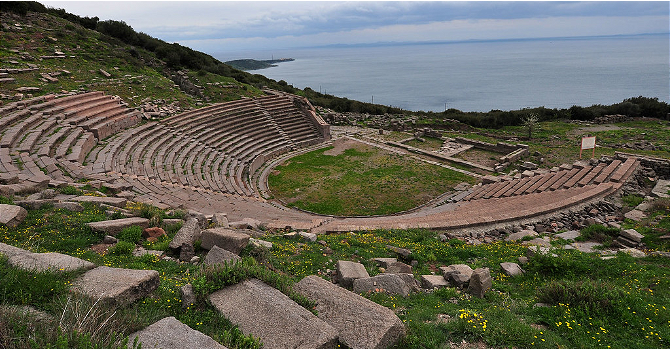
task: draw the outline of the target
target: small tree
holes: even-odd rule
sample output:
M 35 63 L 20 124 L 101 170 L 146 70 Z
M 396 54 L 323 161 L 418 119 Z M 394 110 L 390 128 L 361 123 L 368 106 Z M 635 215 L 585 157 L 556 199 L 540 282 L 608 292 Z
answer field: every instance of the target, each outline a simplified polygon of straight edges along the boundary
M 528 129 L 528 138 L 532 140 L 532 133 L 534 129 L 536 129 L 539 123 L 539 117 L 536 113 L 532 113 L 522 118 L 522 123 L 524 127 Z

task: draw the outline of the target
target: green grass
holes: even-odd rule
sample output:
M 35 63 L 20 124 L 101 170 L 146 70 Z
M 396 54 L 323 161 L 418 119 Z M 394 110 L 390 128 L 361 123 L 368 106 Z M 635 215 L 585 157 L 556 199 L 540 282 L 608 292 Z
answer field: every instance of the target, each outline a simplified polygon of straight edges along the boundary
M 294 207 L 322 214 L 343 215 L 378 215 L 394 213 L 414 208 L 451 189 L 460 182 L 473 182 L 474 179 L 454 171 L 367 146 L 359 146 L 355 148 L 350 148 L 338 155 L 323 154 L 333 147 L 314 151 L 292 158 L 284 164 L 278 166 L 269 178 L 270 189 L 275 197 Z
M 161 260 L 151 255 L 139 256 L 110 254 L 100 255 L 88 249 L 91 244 L 99 243 L 102 237 L 81 224 L 105 218 L 102 208 L 86 204 L 84 212 L 77 213 L 51 208 L 30 211 L 27 220 L 16 228 L 0 227 L 0 241 L 37 252 L 56 251 L 86 259 L 100 265 L 137 269 L 152 269 L 160 272 L 160 284 L 157 290 L 131 306 L 114 310 L 102 309 L 94 311 L 101 322 L 116 311 L 110 322 L 115 326 L 93 338 L 90 330 L 96 322 L 78 330 L 49 323 L 37 323 L 4 309 L 6 305 L 30 305 L 54 315 L 68 314 L 72 321 L 78 317 L 66 308 L 69 284 L 82 272 L 62 273 L 37 273 L 9 267 L 4 257 L 0 259 L 0 315 L 0 335 L 13 337 L 9 347 L 121 347 L 127 335 L 167 316 L 172 316 L 229 347 L 260 347 L 259 340 L 244 334 L 207 303 L 206 295 L 225 286 L 252 277 L 266 281 L 309 308 L 312 302 L 291 293 L 291 285 L 307 275 L 317 274 L 328 280 L 338 260 L 360 261 L 371 275 L 382 273 L 371 259 L 377 257 L 397 257 L 386 245 L 409 249 L 413 252 L 406 263 L 416 259 L 415 275 L 439 273 L 438 267 L 459 263 L 490 268 L 493 279 L 493 289 L 482 299 L 474 298 L 453 288 L 447 288 L 430 293 L 415 293 L 406 298 L 377 293 L 363 295 L 394 311 L 407 327 L 407 336 L 395 346 L 402 348 L 440 348 L 464 344 L 508 348 L 667 348 L 670 344 L 670 272 L 667 258 L 653 257 L 635 259 L 623 253 L 610 260 L 603 260 L 596 254 L 557 250 L 557 256 L 535 255 L 523 268 L 527 271 L 523 276 L 511 277 L 503 274 L 499 263 L 517 260 L 527 249 L 522 243 L 499 242 L 471 246 L 455 239 L 442 243 L 435 232 L 423 230 L 383 230 L 322 235 L 319 243 L 286 238 L 280 233 L 266 232 L 262 238 L 273 243 L 272 250 L 247 247 L 241 254 L 244 258 L 240 264 L 202 270 L 194 265 Z M 664 201 L 658 201 L 649 214 L 658 220 L 657 224 L 645 226 L 627 224 L 645 235 L 644 241 L 649 246 L 665 244 L 657 237 L 670 228 L 670 209 Z M 182 311 L 179 288 L 191 282 L 199 296 L 195 304 Z M 165 227 L 169 237 L 154 244 L 166 246 L 178 226 Z M 603 233 L 602 228 L 592 226 L 583 232 Z M 147 212 L 163 216 L 165 212 L 148 208 Z M 74 300 L 84 309 L 93 307 Z M 533 307 L 538 302 L 546 303 L 547 307 Z M 25 337 L 33 333 L 32 343 Z

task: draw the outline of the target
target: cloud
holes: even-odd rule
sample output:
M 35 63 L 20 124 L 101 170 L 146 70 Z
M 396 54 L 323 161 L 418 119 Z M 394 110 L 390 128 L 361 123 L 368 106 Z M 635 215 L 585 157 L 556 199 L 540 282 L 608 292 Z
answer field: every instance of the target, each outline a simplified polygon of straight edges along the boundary
M 329 1 L 269 2 L 246 1 L 242 2 L 216 1 L 184 2 L 180 1 L 118 2 L 78 2 L 46 1 L 45 5 L 63 9 L 76 14 L 125 21 L 135 29 L 170 42 L 175 42 L 209 52 L 221 47 L 246 49 L 264 47 L 292 47 L 329 44 L 389 41 L 409 41 L 495 39 L 516 37 L 627 34 L 668 31 L 668 2 L 498 2 L 412 2 L 333 2 Z

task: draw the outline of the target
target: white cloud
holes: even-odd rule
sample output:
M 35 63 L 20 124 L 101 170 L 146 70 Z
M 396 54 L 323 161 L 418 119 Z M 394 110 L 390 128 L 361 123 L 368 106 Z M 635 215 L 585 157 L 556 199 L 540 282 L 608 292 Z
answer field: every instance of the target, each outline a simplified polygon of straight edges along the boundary
M 645 16 L 641 18 L 617 17 L 568 17 L 509 19 L 481 19 L 457 20 L 414 25 L 392 25 L 375 28 L 369 28 L 338 32 L 319 33 L 299 36 L 289 35 L 270 39 L 262 37 L 246 38 L 230 38 L 195 40 L 187 40 L 180 42 L 184 45 L 208 52 L 219 52 L 239 50 L 274 49 L 316 46 L 332 44 L 357 44 L 385 42 L 428 41 L 448 41 L 556 37 L 614 35 L 620 35 L 660 32 L 667 27 L 668 19 L 662 16 Z
M 135 29 L 170 42 L 175 41 L 198 50 L 209 52 L 266 48 L 285 48 L 332 44 L 349 44 L 391 41 L 431 41 L 569 36 L 632 34 L 651 32 L 668 32 L 668 7 L 666 2 L 412 2 L 372 2 L 300 1 L 296 2 L 216 1 L 185 2 L 181 1 L 116 1 L 110 2 L 88 1 L 46 1 L 46 5 L 84 16 L 97 16 L 101 19 L 123 20 Z

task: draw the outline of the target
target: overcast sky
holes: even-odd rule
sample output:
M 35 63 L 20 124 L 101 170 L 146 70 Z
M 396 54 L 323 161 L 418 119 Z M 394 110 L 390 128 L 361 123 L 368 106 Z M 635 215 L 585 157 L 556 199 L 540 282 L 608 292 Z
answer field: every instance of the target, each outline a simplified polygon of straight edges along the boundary
M 660 33 L 669 32 L 669 2 L 479 2 L 379 2 L 367 1 L 357 2 L 311 1 L 284 2 L 274 1 L 265 2 L 245 1 L 236 2 L 212 1 L 193 2 L 179 1 L 41 1 L 47 6 L 64 9 L 77 15 L 124 21 L 137 30 L 169 42 L 174 42 L 212 54 L 216 53 L 306 47 L 336 44 L 358 44 L 388 42 L 452 41 L 476 39 L 498 39 Z

